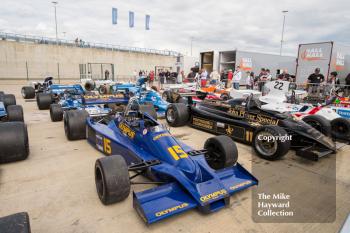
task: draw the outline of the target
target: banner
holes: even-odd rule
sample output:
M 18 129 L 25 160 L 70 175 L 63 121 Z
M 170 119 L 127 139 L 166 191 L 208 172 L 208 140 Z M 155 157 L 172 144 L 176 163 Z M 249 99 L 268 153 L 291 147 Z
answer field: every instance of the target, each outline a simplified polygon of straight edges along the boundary
M 117 24 L 117 19 L 118 13 L 117 8 L 112 8 L 112 24 Z
M 146 30 L 150 30 L 150 15 L 146 15 L 145 22 L 145 28 Z
M 129 12 L 129 27 L 132 28 L 134 27 L 134 12 L 130 11 Z

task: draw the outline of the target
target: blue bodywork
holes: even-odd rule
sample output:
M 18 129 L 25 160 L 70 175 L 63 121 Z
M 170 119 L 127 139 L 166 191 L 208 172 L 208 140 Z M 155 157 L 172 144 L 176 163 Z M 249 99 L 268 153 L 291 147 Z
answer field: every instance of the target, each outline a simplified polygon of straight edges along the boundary
M 80 110 L 84 109 L 91 115 L 105 115 L 109 113 L 111 109 L 100 105 L 116 103 L 126 105 L 130 99 L 123 94 L 103 95 L 86 95 L 84 89 L 78 83 L 77 85 L 65 86 L 60 85 L 59 87 L 53 87 L 52 92 L 58 94 L 59 94 L 59 98 L 58 103 L 62 108 L 64 110 L 70 110 L 75 109 Z M 55 86 L 54 84 L 50 87 Z M 63 90 L 63 92 L 60 91 Z
M 90 117 L 87 118 L 87 133 L 89 143 L 102 152 L 107 155 L 121 155 L 126 161 L 129 166 L 148 161 L 158 160 L 160 163 L 149 167 L 149 172 L 154 178 L 152 179 L 165 184 L 140 192 L 133 192 L 133 206 L 141 217 L 146 223 L 152 223 L 193 208 L 198 208 L 201 212 L 208 213 L 216 211 L 229 205 L 230 195 L 254 185 L 258 185 L 258 180 L 254 177 L 238 163 L 231 167 L 216 171 L 209 167 L 206 161 L 204 151 L 195 151 L 190 147 L 172 136 L 166 128 L 154 120 L 146 113 L 139 115 L 134 115 L 125 111 L 127 113 L 118 115 L 113 119 L 108 122 L 95 121 Z
M 6 117 L 7 116 L 7 112 L 3 102 L 0 102 L 0 118 Z
M 137 84 L 129 84 L 131 83 L 123 84 L 117 84 L 112 87 L 114 92 L 123 92 L 130 93 L 130 96 L 136 96 L 138 99 L 140 104 L 144 104 L 151 103 L 153 104 L 157 112 L 158 117 L 164 117 L 165 115 L 166 110 L 169 103 L 163 100 L 158 92 L 157 92 L 153 90 L 147 90 L 146 87 L 147 78 L 141 77 L 141 79 L 140 77 L 136 83 Z

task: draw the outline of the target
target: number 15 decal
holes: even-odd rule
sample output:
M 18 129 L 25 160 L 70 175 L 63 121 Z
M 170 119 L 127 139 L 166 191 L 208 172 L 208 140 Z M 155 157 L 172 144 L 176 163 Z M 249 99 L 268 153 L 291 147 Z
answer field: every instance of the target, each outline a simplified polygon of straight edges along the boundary
M 170 147 L 169 146 L 168 150 L 170 154 L 176 161 L 180 159 L 187 158 L 188 156 L 188 154 L 182 150 L 182 148 L 178 145 Z
M 112 151 L 110 143 L 112 142 L 108 139 L 107 138 L 103 138 L 103 149 L 106 154 L 110 155 Z

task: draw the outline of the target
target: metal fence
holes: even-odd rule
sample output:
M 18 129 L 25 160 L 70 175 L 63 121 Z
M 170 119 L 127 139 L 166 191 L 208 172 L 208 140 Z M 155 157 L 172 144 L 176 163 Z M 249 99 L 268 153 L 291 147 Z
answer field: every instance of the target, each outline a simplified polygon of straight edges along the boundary
M 140 53 L 145 53 L 162 55 L 167 56 L 179 56 L 180 54 L 179 52 L 168 50 L 163 50 L 144 48 L 124 46 L 119 45 L 115 45 L 103 43 L 99 43 L 80 41 L 69 40 L 59 39 L 56 42 L 56 39 L 52 38 L 38 36 L 10 33 L 0 32 L 0 38 L 3 40 L 31 43 L 42 44 L 47 44 L 65 46 L 85 48 L 93 48 L 106 50 L 117 51 L 135 52 Z

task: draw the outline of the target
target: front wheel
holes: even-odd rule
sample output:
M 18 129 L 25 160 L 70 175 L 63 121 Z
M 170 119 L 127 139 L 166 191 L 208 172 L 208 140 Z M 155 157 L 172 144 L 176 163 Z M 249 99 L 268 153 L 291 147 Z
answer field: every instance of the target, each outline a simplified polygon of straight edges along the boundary
M 50 115 L 51 119 L 53 122 L 62 121 L 63 117 L 63 110 L 61 106 L 62 105 L 56 104 L 51 104 L 50 107 Z
M 24 122 L 23 110 L 22 106 L 18 105 L 11 105 L 7 107 L 8 120 L 11 121 L 17 121 Z
M 231 167 L 237 162 L 238 156 L 238 152 L 237 147 L 233 140 L 230 137 L 223 135 L 219 136 L 218 136 L 210 138 L 205 142 L 204 147 L 207 151 L 206 156 L 206 160 L 209 166 L 212 168 L 216 170 L 222 169 L 227 167 Z
M 309 115 L 307 116 L 306 116 L 302 119 L 303 121 L 323 134 L 327 136 L 331 136 L 332 134 L 332 129 L 330 121 L 328 120 L 324 117 L 320 115 Z
M 288 134 L 284 129 L 278 126 L 263 126 L 259 128 L 254 132 L 253 141 L 253 147 L 258 156 L 264 159 L 269 160 L 274 160 L 278 159 L 282 157 L 289 151 L 291 144 L 290 138 L 287 138 Z
M 113 156 L 104 157 L 96 160 L 95 167 L 95 182 L 97 191 L 99 198 L 104 205 L 107 205 L 122 201 L 127 198 L 130 192 L 130 182 L 127 164 L 122 156 L 118 155 L 111 155 Z
M 65 112 L 64 117 L 64 126 L 66 137 L 70 140 L 77 140 L 86 139 L 86 120 L 89 115 L 85 110 L 70 110 Z
M 175 104 L 170 104 L 167 109 L 166 112 L 166 120 L 169 125 L 173 127 L 178 127 L 186 125 L 189 120 L 190 113 L 189 112 L 188 106 L 182 103 L 179 103 Z
M 22 86 L 21 93 L 23 98 L 26 99 L 33 99 L 35 96 L 35 89 L 31 86 L 24 86 L 23 88 Z
M 349 119 L 341 118 L 340 117 L 331 121 L 332 135 L 335 139 L 350 141 L 350 121 Z
M 53 99 L 51 94 L 47 93 L 38 93 L 37 96 L 36 101 L 37 99 L 37 105 L 40 111 L 41 110 L 48 110 L 50 107 L 51 103 L 53 103 Z

